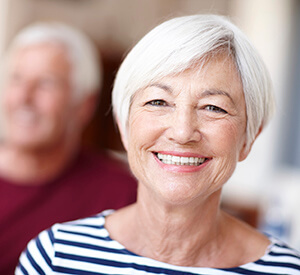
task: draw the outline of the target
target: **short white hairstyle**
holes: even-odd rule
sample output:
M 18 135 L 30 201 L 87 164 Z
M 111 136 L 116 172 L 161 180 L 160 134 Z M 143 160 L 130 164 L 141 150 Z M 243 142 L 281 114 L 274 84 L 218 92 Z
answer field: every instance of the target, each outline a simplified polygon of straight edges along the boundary
M 249 148 L 259 131 L 269 122 L 274 110 L 274 99 L 270 77 L 264 63 L 256 50 L 239 28 L 232 23 L 225 17 L 216 15 L 191 15 L 176 18 L 166 21 L 155 28 L 143 37 L 129 53 L 121 65 L 117 74 L 114 85 L 112 97 L 113 109 L 115 116 L 119 122 L 125 136 L 127 135 L 128 119 L 130 109 L 131 101 L 135 92 L 166 76 L 177 74 L 186 70 L 194 66 L 197 62 L 202 61 L 211 54 L 222 49 L 227 48 L 235 63 L 241 78 L 246 105 L 247 121 L 247 145 Z
M 8 50 L 8 57 L 6 61 L 6 66 L 9 66 L 10 57 L 11 59 L 15 52 L 24 47 L 47 43 L 47 44 L 60 45 L 65 49 L 66 55 L 71 65 L 71 74 L 70 79 L 75 99 L 83 99 L 87 94 L 95 93 L 100 90 L 102 79 L 102 70 L 100 57 L 94 44 L 86 34 L 79 30 L 60 22 L 37 22 L 22 29 L 13 39 Z

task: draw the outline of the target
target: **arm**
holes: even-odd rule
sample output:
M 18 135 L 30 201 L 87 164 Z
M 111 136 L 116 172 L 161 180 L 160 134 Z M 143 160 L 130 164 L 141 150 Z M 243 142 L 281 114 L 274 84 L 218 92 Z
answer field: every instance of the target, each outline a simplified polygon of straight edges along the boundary
M 53 239 L 53 234 L 52 230 L 48 230 L 40 233 L 38 237 L 30 241 L 28 245 L 26 250 L 22 253 L 19 260 L 19 264 L 15 272 L 16 275 L 24 275 L 31 274 L 29 275 L 48 274 L 52 274 L 53 271 L 52 266 L 52 261 L 54 256 Z

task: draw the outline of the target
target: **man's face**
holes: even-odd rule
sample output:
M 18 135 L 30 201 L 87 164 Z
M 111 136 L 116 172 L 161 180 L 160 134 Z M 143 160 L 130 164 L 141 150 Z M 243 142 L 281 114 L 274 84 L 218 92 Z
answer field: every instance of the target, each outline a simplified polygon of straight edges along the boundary
M 74 121 L 73 114 L 74 103 L 72 99 L 72 92 L 70 80 L 71 76 L 71 65 L 68 59 L 64 48 L 59 45 L 41 43 L 36 45 L 24 47 L 17 51 L 10 61 L 7 78 L 5 83 L 3 103 L 5 130 L 5 135 L 6 141 L 14 146 L 20 147 L 31 150 L 48 150 L 67 141 L 68 137 L 72 134 Z

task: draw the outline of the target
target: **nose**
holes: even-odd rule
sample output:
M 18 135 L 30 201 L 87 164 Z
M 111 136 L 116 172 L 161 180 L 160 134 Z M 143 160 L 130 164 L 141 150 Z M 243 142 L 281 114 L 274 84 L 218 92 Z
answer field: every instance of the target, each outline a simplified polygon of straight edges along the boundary
M 29 81 L 22 81 L 22 83 L 19 83 L 16 89 L 15 90 L 15 96 L 19 103 L 31 103 L 34 97 L 35 89 L 35 85 L 33 82 Z
M 197 115 L 197 111 L 190 107 L 184 107 L 186 108 L 181 108 L 173 112 L 171 116 L 170 121 L 171 121 L 168 133 L 168 138 L 173 141 L 179 144 L 186 144 L 198 142 L 201 140 L 202 135 L 200 129 L 200 124 L 199 119 Z

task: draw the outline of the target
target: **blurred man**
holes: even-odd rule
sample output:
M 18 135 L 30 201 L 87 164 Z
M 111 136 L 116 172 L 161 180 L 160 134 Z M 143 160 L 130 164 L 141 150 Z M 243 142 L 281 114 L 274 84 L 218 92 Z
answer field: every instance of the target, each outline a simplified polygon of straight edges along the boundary
M 0 148 L 0 274 L 13 274 L 19 255 L 28 241 L 41 231 L 56 222 L 62 222 L 94 214 L 108 208 L 116 209 L 127 204 L 134 202 L 136 190 L 135 182 L 124 167 L 117 162 L 105 156 L 80 151 L 80 144 L 82 131 L 91 118 L 95 109 L 101 78 L 99 59 L 93 46 L 86 36 L 77 30 L 61 24 L 52 24 L 39 24 L 28 27 L 15 38 L 9 50 L 6 61 L 1 110 L 4 114 L 4 138 Z

